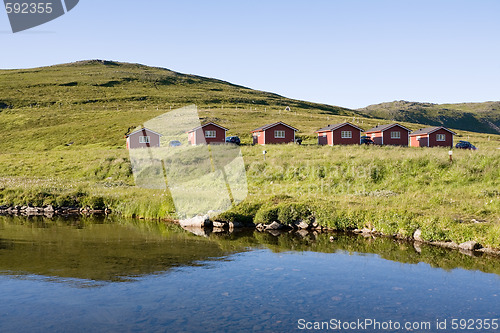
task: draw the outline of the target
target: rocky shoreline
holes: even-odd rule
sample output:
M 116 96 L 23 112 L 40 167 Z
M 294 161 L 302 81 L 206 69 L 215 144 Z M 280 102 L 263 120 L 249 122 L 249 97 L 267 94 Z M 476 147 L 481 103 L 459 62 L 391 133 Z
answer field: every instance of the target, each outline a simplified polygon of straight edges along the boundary
M 291 225 L 285 225 L 275 221 L 269 224 L 261 224 L 219 221 L 210 219 L 209 215 L 205 215 L 177 221 L 174 221 L 187 230 L 197 235 L 206 236 L 208 229 L 212 233 L 217 233 L 232 232 L 239 229 L 255 229 L 261 232 L 267 232 L 276 236 L 284 232 L 294 232 L 302 236 L 312 233 L 319 233 L 338 232 L 338 230 L 319 225 L 317 222 L 308 222 L 301 220 Z M 412 237 L 406 237 L 396 234 L 390 235 L 384 234 L 374 229 L 362 228 L 364 229 L 342 230 L 348 232 L 366 237 L 387 237 L 409 241 L 413 241 L 417 250 L 419 244 L 425 244 L 457 250 L 468 255 L 472 255 L 484 253 L 497 256 L 500 256 L 500 249 L 488 248 L 474 241 L 469 241 L 459 244 L 449 241 L 427 241 L 421 238 L 421 229 L 416 230 Z M 36 207 L 29 205 L 24 206 L 0 206 L 0 216 L 41 216 L 49 218 L 56 216 L 68 217 L 71 216 L 108 215 L 112 212 L 108 208 L 101 210 L 92 209 L 89 207 L 82 208 L 76 207 L 54 207 L 50 205 L 43 207 Z M 333 235 L 329 240 L 334 241 Z
M 284 225 L 275 221 L 269 224 L 261 224 L 234 222 L 216 221 L 212 221 L 208 215 L 203 216 L 197 216 L 191 219 L 179 220 L 178 223 L 185 229 L 198 235 L 207 235 L 201 229 L 207 229 L 214 233 L 231 232 L 236 229 L 248 228 L 252 228 L 262 232 L 268 232 L 276 236 L 284 232 L 294 232 L 305 237 L 309 232 L 318 233 L 338 232 L 338 230 L 322 226 L 315 222 L 298 221 L 291 225 Z M 476 241 L 469 241 L 459 244 L 449 241 L 427 241 L 421 238 L 421 230 L 417 229 L 412 237 L 404 237 L 398 234 L 386 235 L 374 229 L 362 228 L 364 229 L 345 230 L 343 231 L 367 237 L 388 237 L 402 240 L 413 241 L 418 252 L 419 244 L 425 244 L 457 250 L 463 253 L 471 256 L 484 253 L 496 256 L 500 256 L 500 249 L 497 249 L 484 247 Z M 335 241 L 335 237 L 331 236 L 329 241 Z
M 61 216 L 84 215 L 106 215 L 112 212 L 109 209 L 99 210 L 92 209 L 89 207 L 82 208 L 74 207 L 54 207 L 50 205 L 43 207 L 36 207 L 29 205 L 24 206 L 0 206 L 0 215 L 15 216 L 42 216 L 50 218 L 54 216 Z

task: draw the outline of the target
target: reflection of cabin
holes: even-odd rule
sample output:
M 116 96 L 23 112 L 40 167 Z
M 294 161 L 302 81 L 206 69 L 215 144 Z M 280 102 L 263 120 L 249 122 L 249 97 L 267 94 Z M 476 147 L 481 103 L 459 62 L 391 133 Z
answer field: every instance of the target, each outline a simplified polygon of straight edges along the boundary
M 189 131 L 188 132 L 188 140 L 191 145 L 207 144 L 214 143 L 225 143 L 226 136 L 226 132 L 228 129 L 221 126 L 212 122 L 210 122 L 203 125 L 197 127 Z
M 375 127 L 366 131 L 365 134 L 373 140 L 374 144 L 381 145 L 393 145 L 408 146 L 409 142 L 409 134 L 411 130 L 399 124 L 395 123 L 394 124 L 382 125 L 378 125 Z
M 295 132 L 299 130 L 295 128 L 282 122 L 276 122 L 276 123 L 265 125 L 251 131 L 253 138 L 253 144 L 262 144 L 291 143 L 295 142 Z
M 453 135 L 457 135 L 454 132 L 444 127 L 430 127 L 428 128 L 420 129 L 410 134 L 410 146 L 415 147 L 453 147 Z
M 316 131 L 315 133 L 318 133 L 318 145 L 339 145 L 360 144 L 361 137 L 360 133 L 364 130 L 350 123 L 346 122 L 345 123 L 329 125 Z
M 146 128 L 143 128 L 126 135 L 126 145 L 127 149 L 144 148 L 156 147 L 160 147 L 160 137 L 163 135 L 161 134 Z

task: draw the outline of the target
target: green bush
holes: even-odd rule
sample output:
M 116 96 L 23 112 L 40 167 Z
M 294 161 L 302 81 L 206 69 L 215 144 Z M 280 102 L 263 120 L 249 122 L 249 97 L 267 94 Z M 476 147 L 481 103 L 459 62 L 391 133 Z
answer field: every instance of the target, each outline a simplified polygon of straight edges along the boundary
M 249 203 L 243 202 L 229 210 L 220 214 L 216 218 L 216 220 L 228 222 L 234 222 L 251 223 L 254 221 L 254 217 L 262 205 L 263 204 L 257 203 Z
M 281 203 L 276 207 L 278 211 L 277 218 L 279 222 L 286 225 L 290 225 L 300 220 L 311 220 L 313 217 L 313 213 L 309 207 L 305 204 L 301 203 Z
M 273 222 L 278 220 L 278 208 L 276 207 L 271 207 L 267 206 L 265 207 L 261 207 L 257 212 L 254 219 L 254 223 L 259 224 L 257 223 L 269 224 Z

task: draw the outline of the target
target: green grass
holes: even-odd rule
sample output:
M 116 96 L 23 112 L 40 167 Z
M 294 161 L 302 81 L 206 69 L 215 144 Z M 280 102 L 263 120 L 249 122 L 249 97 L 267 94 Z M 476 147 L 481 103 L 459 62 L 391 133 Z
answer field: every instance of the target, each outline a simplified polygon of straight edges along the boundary
M 409 236 L 419 227 L 427 239 L 463 241 L 474 238 L 485 245 L 500 247 L 500 205 L 499 200 L 500 136 L 458 130 L 458 139 L 471 140 L 480 151 L 454 151 L 454 163 L 448 162 L 448 148 L 371 147 L 355 146 L 318 147 L 314 131 L 326 125 L 349 120 L 366 129 L 388 121 L 357 116 L 353 111 L 337 107 L 292 100 L 273 94 L 256 91 L 217 80 L 181 74 L 162 69 L 130 64 L 91 62 L 37 69 L 0 71 L 0 125 L 4 130 L 0 139 L 0 204 L 27 204 L 40 205 L 108 207 L 126 216 L 153 218 L 175 218 L 175 210 L 169 191 L 141 189 L 135 186 L 124 138 L 125 133 L 148 120 L 169 110 L 192 103 L 198 103 L 200 119 L 214 121 L 230 129 L 227 135 L 239 135 L 243 142 L 242 151 L 248 178 L 249 196 L 241 205 L 220 217 L 225 219 L 267 222 L 276 219 L 287 224 L 297 219 L 309 219 L 337 229 L 359 228 L 365 226 L 391 234 Z M 281 120 L 301 130 L 296 134 L 304 139 L 304 145 L 267 145 L 267 160 L 263 161 L 262 146 L 250 146 L 250 130 L 264 124 Z M 406 127 L 417 129 L 423 125 L 401 122 Z M 481 224 L 470 223 L 471 219 L 486 220 Z M 289 104 L 291 111 L 283 110 Z

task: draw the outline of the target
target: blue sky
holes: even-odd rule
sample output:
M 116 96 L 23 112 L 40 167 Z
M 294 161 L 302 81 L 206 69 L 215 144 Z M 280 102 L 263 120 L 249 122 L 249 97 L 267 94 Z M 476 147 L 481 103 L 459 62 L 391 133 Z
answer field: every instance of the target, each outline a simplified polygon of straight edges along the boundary
M 169 68 L 176 71 L 217 78 L 256 89 L 274 92 L 288 97 L 354 108 L 387 101 L 404 100 L 440 103 L 451 102 L 476 102 L 499 100 L 500 54 L 500 0 L 463 1 L 459 0 L 343 0 L 275 1 L 271 0 L 237 1 L 178 1 L 158 0 L 142 1 L 80 0 L 78 6 L 62 17 L 28 31 L 12 34 L 5 10 L 0 9 L 0 68 L 28 68 L 89 59 L 107 59 Z

